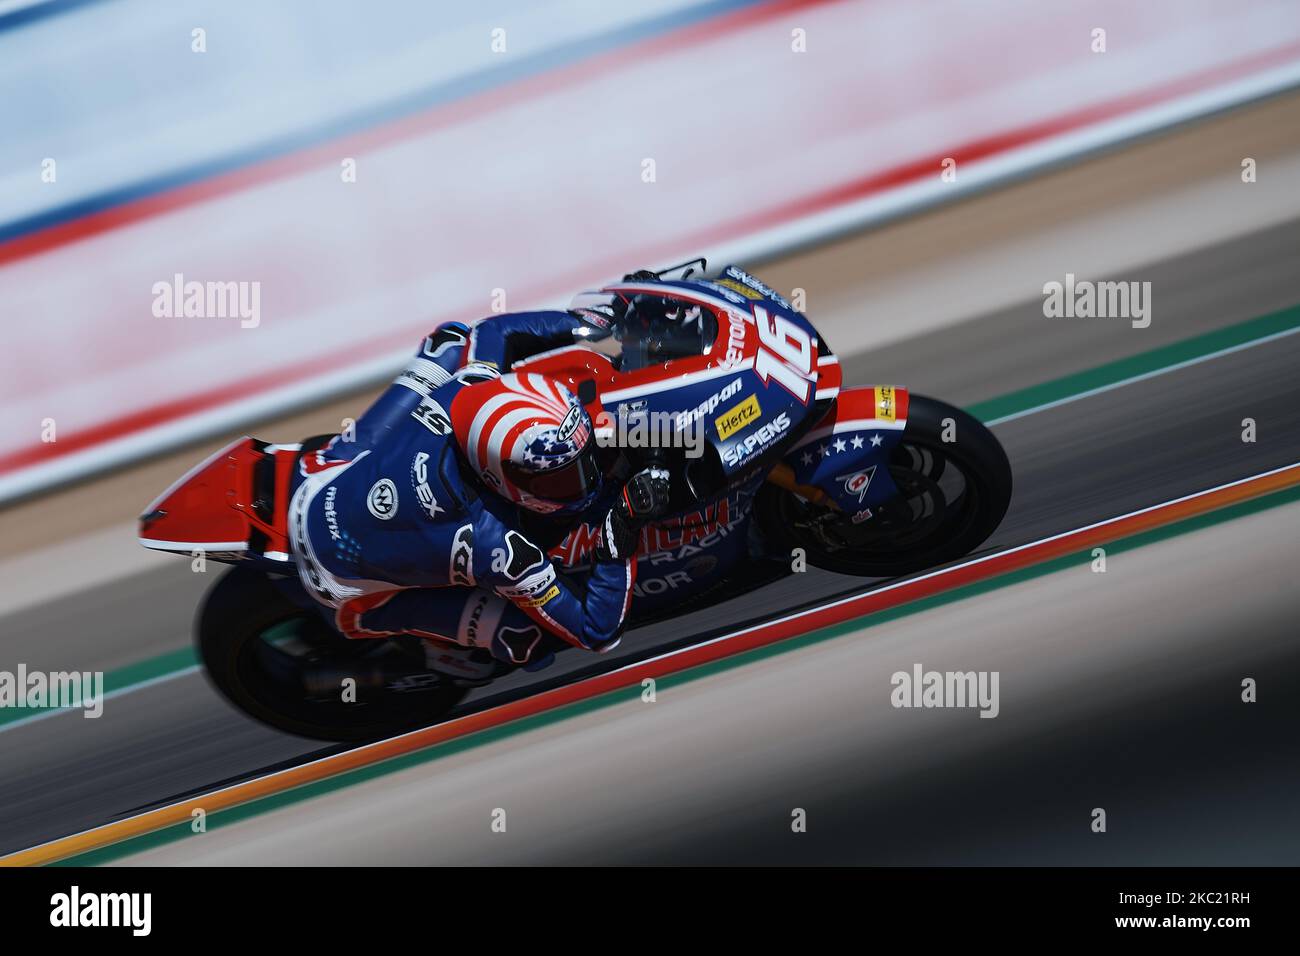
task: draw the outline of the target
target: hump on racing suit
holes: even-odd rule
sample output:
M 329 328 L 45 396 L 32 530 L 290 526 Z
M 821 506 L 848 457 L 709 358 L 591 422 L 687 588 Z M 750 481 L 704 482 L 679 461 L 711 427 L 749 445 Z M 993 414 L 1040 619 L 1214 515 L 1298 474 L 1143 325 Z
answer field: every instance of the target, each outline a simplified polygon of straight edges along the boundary
M 510 660 L 519 663 L 520 647 L 538 644 L 527 628 L 508 626 L 525 620 L 570 644 L 599 652 L 615 647 L 623 631 L 635 584 L 636 562 L 630 554 L 596 561 L 585 580 L 576 584 L 559 575 L 547 554 L 523 533 L 514 507 L 483 488 L 459 449 L 450 414 L 453 403 L 475 402 L 474 388 L 525 355 L 571 342 L 581 319 L 567 312 L 537 312 L 492 317 L 471 328 L 458 322 L 446 323 L 429 335 L 393 383 L 357 421 L 318 451 L 303 456 L 290 511 L 291 537 L 302 583 L 317 601 L 334 612 L 334 625 L 350 638 L 409 633 L 464 642 L 466 628 L 439 589 L 462 589 L 459 602 L 469 612 L 465 588 L 489 592 L 509 604 L 501 613 L 479 607 L 478 624 L 494 615 L 514 637 L 499 635 Z M 469 636 L 501 657 L 503 649 L 477 633 Z

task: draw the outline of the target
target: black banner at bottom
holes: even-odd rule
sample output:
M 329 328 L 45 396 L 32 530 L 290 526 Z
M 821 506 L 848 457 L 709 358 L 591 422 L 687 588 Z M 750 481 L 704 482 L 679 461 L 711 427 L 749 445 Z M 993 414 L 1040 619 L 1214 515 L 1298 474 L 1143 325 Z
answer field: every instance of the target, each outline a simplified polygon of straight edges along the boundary
M 630 869 L 545 871 L 536 869 L 83 869 L 53 868 L 0 871 L 0 917 L 11 941 L 44 934 L 80 941 L 198 943 L 287 941 L 338 946 L 351 940 L 372 945 L 400 933 L 458 926 L 457 934 L 479 928 L 499 944 L 501 931 L 531 936 L 565 926 L 585 933 L 609 925 L 623 938 L 640 932 L 659 940 L 669 930 L 689 935 L 703 925 L 735 937 L 784 929 L 824 934 L 838 926 L 858 935 L 876 928 L 930 942 L 947 938 L 1010 940 L 1088 936 L 1183 939 L 1198 936 L 1228 943 L 1252 932 L 1279 933 L 1290 921 L 1295 873 L 1288 869 Z

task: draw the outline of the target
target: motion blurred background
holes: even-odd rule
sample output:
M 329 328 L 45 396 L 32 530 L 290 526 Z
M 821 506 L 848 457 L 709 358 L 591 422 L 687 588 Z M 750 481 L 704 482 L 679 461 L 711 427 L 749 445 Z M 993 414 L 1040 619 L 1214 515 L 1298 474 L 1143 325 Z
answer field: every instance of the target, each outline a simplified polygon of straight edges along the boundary
M 1299 461 L 1300 321 L 1300 6 L 1290 0 L 1013 0 L 400 2 L 20 0 L 0 4 L 0 668 L 103 670 L 115 694 L 97 722 L 60 712 L 0 711 L 0 852 L 16 851 L 322 754 L 319 746 L 252 724 L 207 689 L 187 644 L 191 612 L 214 577 L 136 546 L 134 515 L 179 473 L 238 433 L 286 442 L 342 427 L 436 322 L 565 303 L 580 288 L 696 255 L 743 264 L 785 293 L 797 288 L 853 383 L 893 382 L 967 406 L 994 423 L 1016 467 L 1016 501 L 992 548 L 1019 544 Z M 203 838 L 120 849 L 129 862 L 406 862 L 1295 863 L 1298 857 L 1295 624 L 1300 505 L 1288 500 L 1135 547 L 1103 575 L 1066 568 L 689 681 L 648 710 L 636 698 L 513 732 L 286 809 L 235 817 Z M 997 720 L 889 707 L 889 674 L 919 662 L 931 669 L 1000 669 L 1005 703 Z M 1042 287 L 1067 276 L 1152 283 L 1153 323 L 1045 318 Z M 813 572 L 674 627 L 711 633 L 870 584 Z M 158 315 L 156 286 L 186 281 L 256 284 L 256 316 Z M 499 805 L 520 808 L 518 836 L 494 843 L 480 818 Z M 627 641 L 626 659 L 651 653 L 669 630 L 646 628 Z M 1240 703 L 1240 679 L 1265 675 L 1257 705 Z M 790 808 L 808 809 L 809 832 L 791 839 Z M 1095 806 L 1118 821 L 1106 835 L 1088 829 Z M 1245 417 L 1259 423 L 1258 441 L 1241 442 Z

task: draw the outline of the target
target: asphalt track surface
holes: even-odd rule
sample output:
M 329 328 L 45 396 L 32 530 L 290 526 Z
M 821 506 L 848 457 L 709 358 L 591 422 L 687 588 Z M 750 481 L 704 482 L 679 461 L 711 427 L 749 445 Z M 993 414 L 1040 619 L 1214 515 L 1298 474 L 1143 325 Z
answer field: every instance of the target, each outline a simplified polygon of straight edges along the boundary
M 996 428 L 1012 460 L 1017 482 L 1011 513 L 987 547 L 1021 543 L 1300 460 L 1300 404 L 1295 401 L 1300 369 L 1299 334 L 1007 422 Z M 0 852 L 23 848 L 335 749 L 270 731 L 235 712 L 209 689 L 200 674 L 191 674 L 149 686 L 108 702 L 99 721 L 68 713 L 0 731 L 5 774 L 0 784 Z M 1039 300 L 864 357 L 844 357 L 847 382 L 895 381 L 961 405 L 981 401 L 1052 377 L 1061 368 L 1075 369 L 1300 303 L 1300 276 L 1294 268 L 1294 250 L 1300 247 L 1300 222 L 1144 269 L 1135 278 L 1152 280 L 1158 308 L 1152 330 L 1133 330 L 1116 320 L 1045 320 Z M 138 646 L 175 647 L 182 644 L 199 593 L 207 583 L 178 561 L 176 569 L 73 595 L 54 607 L 16 613 L 1 623 L 7 646 L 32 650 L 23 658 L 33 667 L 77 666 L 68 646 L 86 642 L 119 643 L 124 633 Z M 629 634 L 614 660 L 631 659 L 684 634 L 727 628 L 870 585 L 837 575 L 809 571 L 742 599 Z M 949 833 L 938 831 L 889 857 L 896 862 L 958 861 Z M 944 783 L 932 776 L 893 782 L 895 806 L 932 806 Z M 1100 752 L 1077 732 L 1054 758 L 1120 766 L 1124 757 Z M 593 661 L 572 654 L 534 680 L 552 680 Z M 1275 678 L 1297 688 L 1297 668 L 1292 657 L 1270 661 Z M 665 847 L 626 860 L 698 859 L 696 852 Z M 866 768 L 845 771 L 841 798 L 864 784 Z M 1241 421 L 1248 416 L 1258 421 L 1259 441 L 1241 442 Z M 1199 705 L 1175 697 L 1160 702 L 1162 712 L 1177 713 Z M 1177 726 L 1166 728 L 1170 747 L 1183 747 Z M 1080 713 L 1078 727 L 1102 716 L 1103 700 L 1094 714 Z M 1002 750 L 997 759 L 1014 763 L 1018 750 Z M 1222 556 L 1229 587 L 1234 557 Z M 796 693 L 815 696 L 816 688 L 799 686 Z M 512 691 L 503 681 L 491 694 Z M 780 670 L 779 656 L 765 665 Z
M 183 825 L 159 846 L 140 841 L 120 865 L 815 864 L 1294 864 L 1300 853 L 1293 798 L 1300 781 L 1293 736 L 1298 711 L 1293 624 L 1298 604 L 1292 569 L 1300 500 L 1272 507 L 1130 547 L 1110 545 L 1107 574 L 1092 573 L 1087 554 L 1054 564 L 1052 572 L 883 622 L 837 629 L 837 635 L 696 677 L 660 681 L 655 702 L 644 702 L 634 686 L 593 710 L 464 748 L 434 748 L 438 756 L 228 822 L 195 836 Z M 980 719 L 976 709 L 902 709 L 891 706 L 891 674 L 926 670 L 991 670 L 999 675 L 996 719 Z M 1258 680 L 1259 700 L 1248 705 L 1238 698 L 1244 675 Z M 1231 602 L 1222 595 L 1225 553 L 1236 567 Z M 1096 807 L 1107 813 L 1105 834 L 1090 829 Z M 794 807 L 805 813 L 806 832 L 791 832 Z

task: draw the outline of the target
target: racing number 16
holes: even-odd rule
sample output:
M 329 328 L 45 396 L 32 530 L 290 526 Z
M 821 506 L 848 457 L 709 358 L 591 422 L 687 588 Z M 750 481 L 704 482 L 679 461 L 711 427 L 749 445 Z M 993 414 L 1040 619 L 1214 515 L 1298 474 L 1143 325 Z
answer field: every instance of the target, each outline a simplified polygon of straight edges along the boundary
M 757 352 L 754 369 L 765 384 L 770 377 L 806 404 L 813 371 L 813 355 L 811 337 L 796 324 L 781 316 L 771 316 L 763 306 L 755 305 L 754 312 L 759 338 L 762 346 Z

